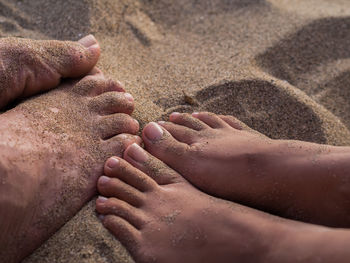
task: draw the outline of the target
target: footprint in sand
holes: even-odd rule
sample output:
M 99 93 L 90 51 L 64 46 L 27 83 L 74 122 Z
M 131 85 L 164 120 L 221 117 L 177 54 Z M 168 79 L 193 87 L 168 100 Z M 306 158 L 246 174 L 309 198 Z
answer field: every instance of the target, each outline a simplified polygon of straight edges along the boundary
M 350 93 L 349 89 L 350 83 L 350 16 L 336 18 L 335 17 L 319 19 L 312 22 L 306 25 L 298 31 L 288 36 L 275 45 L 256 57 L 256 61 L 261 68 L 278 79 L 285 80 L 306 93 L 313 99 L 325 107 L 340 119 L 350 129 Z

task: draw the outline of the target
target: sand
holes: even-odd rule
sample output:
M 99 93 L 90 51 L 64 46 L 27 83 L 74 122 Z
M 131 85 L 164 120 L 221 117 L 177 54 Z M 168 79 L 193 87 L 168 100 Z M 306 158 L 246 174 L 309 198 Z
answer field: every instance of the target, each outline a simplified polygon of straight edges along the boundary
M 64 1 L 42 0 L 0 0 L 0 36 L 16 36 L 40 39 L 53 39 L 76 40 L 89 33 L 93 33 L 100 40 L 102 47 L 102 57 L 98 65 L 106 74 L 122 82 L 137 101 L 137 109 L 133 115 L 143 124 L 154 120 L 165 119 L 171 111 L 189 112 L 202 110 L 225 114 L 233 114 L 253 128 L 273 138 L 296 139 L 338 145 L 350 145 L 350 6 L 347 0 L 298 0 L 294 1 L 282 0 L 137 0 L 68 0 Z M 25 263 L 44 262 L 133 262 L 124 248 L 101 226 L 95 214 L 93 200 L 30 257 L 26 258 Z

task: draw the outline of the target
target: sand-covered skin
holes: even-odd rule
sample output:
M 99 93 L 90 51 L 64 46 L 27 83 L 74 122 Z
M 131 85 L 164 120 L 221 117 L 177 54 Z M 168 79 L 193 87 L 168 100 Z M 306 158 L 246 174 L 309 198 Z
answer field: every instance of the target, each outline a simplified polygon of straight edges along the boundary
M 18 36 L 45 39 L 51 38 L 76 40 L 88 33 L 93 33 L 100 42 L 102 49 L 102 57 L 98 65 L 105 73 L 116 79 L 121 80 L 137 102 L 135 115 L 141 124 L 166 117 L 171 111 L 211 111 L 223 114 L 233 114 L 253 128 L 274 138 L 286 138 L 341 145 L 350 145 L 350 58 L 350 7 L 347 0 L 321 1 L 249 0 L 205 0 L 201 1 L 189 0 L 170 1 L 126 0 L 121 1 L 107 0 L 70 0 L 62 2 L 50 0 L 0 0 L 0 36 Z M 53 237 L 30 257 L 25 262 L 132 262 L 118 242 L 102 228 L 95 216 L 91 202 Z

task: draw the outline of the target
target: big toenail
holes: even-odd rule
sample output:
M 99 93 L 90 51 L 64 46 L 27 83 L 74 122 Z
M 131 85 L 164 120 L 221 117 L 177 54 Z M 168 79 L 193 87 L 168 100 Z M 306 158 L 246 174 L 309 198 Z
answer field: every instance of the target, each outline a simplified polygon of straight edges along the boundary
M 175 112 L 171 113 L 171 115 L 172 117 L 176 117 L 180 115 L 180 113 L 178 112 Z
M 108 198 L 101 196 L 99 196 L 97 200 L 100 202 L 105 202 L 109 199 Z
M 138 144 L 134 143 L 128 148 L 127 153 L 127 155 L 131 158 L 137 162 L 142 163 L 146 162 L 148 160 L 148 156 L 146 153 Z
M 129 93 L 125 93 L 124 95 L 126 99 L 130 101 L 131 102 L 135 101 L 134 100 L 133 96 Z
M 114 168 L 119 164 L 119 160 L 115 158 L 111 157 L 113 158 L 108 159 L 108 160 L 106 164 L 109 168 Z
M 109 182 L 110 180 L 110 178 L 106 176 L 101 176 L 99 179 L 99 183 L 101 184 L 105 184 Z
M 97 44 L 97 42 L 96 38 L 92 35 L 90 35 L 92 34 L 88 35 L 79 40 L 78 42 L 87 48 L 92 47 L 92 46 Z
M 148 139 L 152 141 L 157 141 L 162 138 L 163 134 L 163 130 L 162 129 L 157 123 L 151 122 L 145 129 L 145 134 Z

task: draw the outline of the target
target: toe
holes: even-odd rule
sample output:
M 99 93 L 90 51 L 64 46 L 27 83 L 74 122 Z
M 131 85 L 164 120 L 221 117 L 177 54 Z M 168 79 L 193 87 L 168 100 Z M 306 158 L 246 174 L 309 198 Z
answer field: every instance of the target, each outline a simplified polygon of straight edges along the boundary
M 118 178 L 124 182 L 134 187 L 140 191 L 145 192 L 153 190 L 157 185 L 155 181 L 143 173 L 138 169 L 132 166 L 124 160 L 120 158 L 116 157 L 112 157 L 108 159 L 105 165 L 104 171 L 106 175 L 112 178 Z
M 183 157 L 186 156 L 186 152 L 189 151 L 190 146 L 188 144 L 180 142 L 173 137 L 169 132 L 157 124 L 158 123 L 151 122 L 143 129 L 142 134 L 143 141 L 145 145 L 146 150 L 156 157 L 164 162 L 176 170 L 175 164 L 179 162 L 180 158 L 182 161 L 187 160 Z
M 109 115 L 101 117 L 98 125 L 98 129 L 100 133 L 102 139 L 108 139 L 116 135 L 124 133 L 135 135 L 139 130 L 139 123 L 129 115 L 122 113 L 116 113 L 118 114 Z
M 128 251 L 132 253 L 139 245 L 140 244 L 142 239 L 140 231 L 137 229 L 131 224 L 126 220 L 120 217 L 113 215 L 108 215 L 100 217 L 103 224 L 126 248 Z
M 89 75 L 83 78 L 77 83 L 74 85 L 73 92 L 74 92 L 81 95 L 94 97 L 104 93 L 107 92 L 125 92 L 124 88 L 119 82 L 106 78 L 102 73 L 98 72 L 93 72 L 92 75 Z
M 97 41 L 94 36 L 89 35 L 77 42 L 64 41 L 41 41 L 45 53 L 43 57 L 48 61 L 46 61 L 50 66 L 51 64 L 62 77 L 79 77 L 88 73 L 96 64 L 100 55 L 100 47 Z
M 181 142 L 188 144 L 192 144 L 196 142 L 199 136 L 199 134 L 194 130 L 181 125 L 176 124 L 169 122 L 165 122 L 161 121 L 157 123 L 168 131 L 175 139 Z M 152 133 L 152 128 L 148 126 L 145 127 L 145 131 L 148 135 L 148 133 Z
M 103 149 L 107 156 L 111 156 L 114 155 L 118 156 L 122 156 L 126 148 L 130 146 L 131 144 L 135 143 L 141 146 L 142 140 L 139 136 L 128 134 L 119 134 L 103 142 Z
M 138 209 L 125 202 L 122 200 L 115 198 L 108 198 L 101 196 L 97 198 L 96 203 L 96 210 L 99 214 L 106 215 L 113 215 L 118 216 L 124 219 L 138 229 L 140 229 L 144 225 L 146 221 L 145 217 L 142 212 Z
M 137 144 L 133 144 L 127 148 L 124 154 L 124 159 L 137 168 L 152 178 L 160 185 L 164 185 L 174 183 L 183 182 L 184 180 L 177 172 L 170 168 L 164 163 L 147 152 L 138 145 Z
M 123 113 L 130 114 L 133 112 L 134 108 L 134 100 L 130 93 L 112 92 L 108 92 L 91 99 L 89 103 L 89 106 L 91 110 L 96 112 L 102 115 L 105 115 L 115 113 Z
M 136 207 L 140 207 L 143 203 L 143 196 L 141 192 L 135 188 L 118 179 L 119 178 L 113 178 L 106 176 L 101 176 L 98 181 L 97 186 L 99 193 L 104 196 L 109 197 L 114 197 L 122 200 Z
M 219 119 L 220 118 L 224 121 L 230 126 L 233 128 L 240 130 L 244 129 L 244 127 L 247 127 L 244 123 L 240 121 L 236 118 L 232 116 L 223 115 L 219 115 Z
M 210 127 L 201 121 L 186 113 L 182 113 L 174 112 L 169 116 L 170 121 L 176 124 L 182 125 L 187 127 L 198 131 L 201 130 L 208 128 Z
M 219 116 L 213 113 L 205 112 L 199 112 L 201 113 L 195 112 L 197 113 L 193 113 L 192 116 L 200 120 L 212 128 L 224 128 L 229 126 L 226 122 L 222 120 Z

